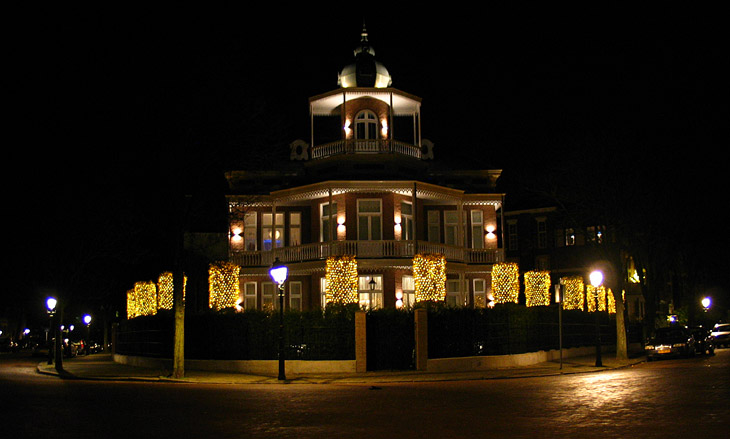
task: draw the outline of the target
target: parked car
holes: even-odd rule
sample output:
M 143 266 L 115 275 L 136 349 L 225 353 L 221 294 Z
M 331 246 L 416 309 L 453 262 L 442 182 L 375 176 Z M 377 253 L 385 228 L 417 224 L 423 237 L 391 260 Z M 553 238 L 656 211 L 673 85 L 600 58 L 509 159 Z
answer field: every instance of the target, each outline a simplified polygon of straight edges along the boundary
M 714 355 L 715 345 L 714 338 L 711 333 L 711 331 L 700 326 L 701 327 L 694 327 L 690 328 L 690 329 L 695 340 L 695 352 L 702 355 L 706 354 L 710 355 Z
M 694 337 L 689 329 L 681 327 L 658 328 L 654 334 L 647 342 L 645 346 L 645 352 L 647 356 L 647 361 L 651 361 L 658 358 L 678 356 L 685 357 L 694 355 L 696 350 Z
M 730 323 L 719 323 L 714 326 L 711 333 L 714 339 L 715 346 L 719 346 L 726 347 L 730 346 Z

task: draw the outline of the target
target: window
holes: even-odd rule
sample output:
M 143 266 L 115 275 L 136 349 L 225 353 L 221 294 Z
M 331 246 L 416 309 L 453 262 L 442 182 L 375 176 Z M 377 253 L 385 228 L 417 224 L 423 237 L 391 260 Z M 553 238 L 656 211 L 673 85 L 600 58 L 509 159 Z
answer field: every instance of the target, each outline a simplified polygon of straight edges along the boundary
M 440 214 L 438 210 L 429 210 L 427 214 L 427 237 L 429 242 L 440 243 Z
M 257 212 L 251 212 L 244 215 L 244 247 L 246 251 L 253 251 L 257 250 Z
M 359 276 L 358 283 L 359 303 L 360 307 L 367 309 L 379 309 L 383 307 L 383 296 L 382 275 L 375 275 L 369 276 Z M 375 280 L 375 286 L 373 290 L 370 289 L 370 280 Z
M 458 307 L 465 305 L 461 297 L 460 284 L 460 280 L 446 280 L 446 304 L 453 307 L 460 306 Z
M 272 250 L 272 241 L 277 249 L 278 248 L 283 246 L 284 223 L 284 213 L 276 213 L 276 225 L 272 224 L 272 213 L 262 213 L 262 237 L 263 241 L 262 250 L 267 251 Z
M 593 243 L 598 244 L 602 244 L 604 236 L 605 228 L 604 226 L 589 226 L 587 230 L 588 239 Z
M 355 120 L 355 139 L 366 139 L 370 140 L 377 139 L 377 117 L 373 112 L 366 110 L 357 114 Z
M 547 226 L 545 218 L 538 218 L 537 221 L 537 247 L 541 249 L 547 248 Z
M 330 223 L 330 207 L 329 203 L 324 203 L 320 205 L 320 236 L 321 242 L 326 242 L 330 241 L 330 237 L 332 234 L 333 223 L 336 223 L 337 219 L 337 203 L 332 203 L 332 223 Z
M 576 237 L 574 229 L 570 228 L 566 229 L 565 230 L 565 246 L 574 246 L 576 243 Z
M 514 251 L 519 250 L 518 241 L 518 230 L 516 221 L 511 221 L 507 223 L 508 240 L 509 250 Z
M 415 305 L 415 285 L 413 276 L 409 275 L 402 276 L 402 282 L 401 286 L 402 290 L 402 305 L 405 307 L 411 307 Z
M 449 211 L 444 211 L 444 234 L 445 244 L 452 245 L 457 245 L 458 239 L 458 212 L 454 210 Z
M 243 306 L 245 310 L 255 310 L 257 307 L 257 282 L 245 282 L 244 287 L 244 297 Z
M 288 281 L 289 293 L 289 309 L 291 310 L 302 311 L 302 283 L 297 281 Z
M 289 215 L 289 246 L 297 246 L 301 244 L 301 212 L 290 212 Z
M 326 296 L 326 285 L 327 287 L 326 277 L 321 277 L 320 280 L 320 304 L 322 309 L 326 308 L 327 303 Z
M 381 200 L 368 200 L 362 199 L 357 201 L 358 215 L 358 240 L 381 240 L 382 238 Z
M 539 271 L 546 271 L 550 269 L 550 267 L 549 260 L 550 260 L 548 255 L 539 255 L 541 256 L 536 256 L 535 261 L 535 269 Z
M 480 249 L 484 248 L 484 235 L 483 212 L 480 210 L 472 210 L 471 213 L 472 246 L 472 248 L 476 249 Z
M 262 282 L 262 310 L 271 310 L 278 309 L 278 301 L 276 297 L 278 289 L 273 282 Z
M 412 204 L 407 202 L 401 202 L 401 218 L 402 236 L 402 240 L 409 240 L 413 239 L 413 219 Z
M 477 279 L 473 279 L 474 308 L 485 308 L 487 304 L 486 299 L 486 280 L 482 278 Z

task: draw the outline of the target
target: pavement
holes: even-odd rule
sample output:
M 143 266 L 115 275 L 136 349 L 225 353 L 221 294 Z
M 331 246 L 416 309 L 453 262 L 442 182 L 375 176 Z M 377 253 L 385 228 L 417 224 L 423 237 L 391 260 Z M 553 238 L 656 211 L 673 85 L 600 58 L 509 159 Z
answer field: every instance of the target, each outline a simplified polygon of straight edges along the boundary
M 143 381 L 209 384 L 376 384 L 469 380 L 503 379 L 550 376 L 584 373 L 594 373 L 630 367 L 645 361 L 645 357 L 641 356 L 621 361 L 610 355 L 602 355 L 602 367 L 595 366 L 595 356 L 576 357 L 555 361 L 551 361 L 525 366 L 462 372 L 380 371 L 361 373 L 332 373 L 297 375 L 288 375 L 286 380 L 281 381 L 275 376 L 266 376 L 238 373 L 186 370 L 183 378 L 173 378 L 171 370 L 149 368 L 126 365 L 114 362 L 110 354 L 99 353 L 90 355 L 64 359 L 62 371 L 57 371 L 54 365 L 48 365 L 45 361 L 37 365 L 37 371 L 42 374 L 53 375 L 63 379 L 122 381 Z

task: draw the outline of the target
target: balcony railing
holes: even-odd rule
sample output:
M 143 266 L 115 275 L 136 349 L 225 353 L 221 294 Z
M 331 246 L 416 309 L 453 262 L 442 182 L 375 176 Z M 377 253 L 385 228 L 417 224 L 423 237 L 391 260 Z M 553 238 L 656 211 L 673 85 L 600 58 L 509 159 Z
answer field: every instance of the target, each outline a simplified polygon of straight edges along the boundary
M 418 146 L 394 140 L 381 139 L 373 140 L 368 140 L 352 139 L 350 140 L 341 140 L 321 145 L 316 146 L 312 148 L 312 158 L 316 159 L 343 154 L 398 154 L 421 159 L 421 150 Z
M 417 253 L 436 253 L 445 255 L 447 261 L 451 261 L 478 264 L 491 264 L 501 261 L 502 250 L 496 249 L 473 249 L 422 241 L 400 241 L 389 240 L 385 241 L 339 241 L 307 244 L 296 246 L 278 248 L 274 250 L 233 252 L 231 256 L 232 262 L 243 267 L 270 266 L 276 256 L 281 262 L 288 263 L 322 260 L 330 256 L 353 255 L 358 258 L 411 258 Z

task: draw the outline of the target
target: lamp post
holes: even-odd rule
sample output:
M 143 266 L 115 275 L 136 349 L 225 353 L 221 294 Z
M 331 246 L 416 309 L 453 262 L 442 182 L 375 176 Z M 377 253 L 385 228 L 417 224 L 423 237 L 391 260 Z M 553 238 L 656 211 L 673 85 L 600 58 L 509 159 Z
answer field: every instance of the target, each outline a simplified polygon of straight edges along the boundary
M 278 357 L 279 366 L 278 377 L 279 380 L 286 380 L 285 373 L 284 345 L 283 338 L 283 324 L 284 284 L 288 275 L 288 267 L 282 263 L 276 258 L 269 271 L 269 274 L 273 281 L 278 285 L 279 295 L 279 312 Z
M 711 298 L 709 297 L 705 297 L 701 300 L 701 304 L 703 307 L 704 312 L 707 312 L 711 305 Z
M 49 316 L 49 329 L 47 335 L 48 353 L 48 357 L 47 364 L 53 364 L 53 350 L 51 349 L 51 345 L 52 339 L 49 339 L 49 336 L 53 328 L 53 317 L 54 317 L 57 304 L 57 300 L 53 297 L 49 297 L 46 301 L 47 312 Z
M 90 328 L 90 323 L 92 319 L 91 315 L 87 314 L 83 316 L 83 322 L 85 323 L 86 327 L 86 332 L 85 351 L 85 355 L 89 356 Z
M 596 354 L 595 367 L 602 367 L 601 350 L 600 325 L 599 312 L 598 292 L 598 288 L 602 285 L 603 281 L 603 273 L 600 271 L 593 271 L 590 275 L 590 284 L 594 287 L 595 303 L 595 316 L 596 338 Z

